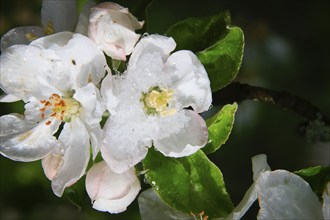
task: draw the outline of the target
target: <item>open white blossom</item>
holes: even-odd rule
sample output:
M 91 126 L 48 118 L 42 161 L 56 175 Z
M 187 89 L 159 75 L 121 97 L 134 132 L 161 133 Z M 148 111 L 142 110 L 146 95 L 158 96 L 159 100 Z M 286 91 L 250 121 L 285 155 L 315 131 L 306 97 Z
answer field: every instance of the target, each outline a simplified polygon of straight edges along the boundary
M 243 199 L 234 210 L 226 219 L 240 219 L 258 198 L 260 208 L 257 219 L 329 219 L 329 211 L 330 205 L 329 201 L 330 187 L 330 181 L 327 185 L 323 195 L 323 208 L 316 195 L 312 190 L 308 183 L 299 176 L 285 170 L 277 170 L 271 172 L 266 160 L 266 155 L 258 155 L 252 158 L 254 178 L 254 182 L 245 195 Z
M 13 160 L 22 161 L 35 161 L 43 158 L 43 167 L 46 175 L 52 182 L 52 189 L 56 195 L 61 196 L 65 188 L 76 182 L 84 173 L 90 157 L 90 143 L 92 144 L 94 157 L 99 149 L 102 132 L 99 122 L 105 109 L 101 99 L 100 92 L 96 86 L 104 76 L 105 57 L 94 42 L 85 36 L 68 32 L 62 32 L 56 34 L 37 39 L 29 45 L 15 45 L 8 48 L 3 52 L 0 58 L 0 75 L 1 79 L 0 86 L 4 92 L 25 102 L 25 116 L 14 114 L 1 116 L 0 141 L 0 153 Z M 58 140 L 54 135 L 62 124 L 64 124 Z
M 111 2 L 104 2 L 92 8 L 89 21 L 88 36 L 96 42 L 105 53 L 109 56 L 114 59 L 121 60 L 126 60 L 126 55 L 130 55 L 134 47 L 134 46 L 140 37 L 140 34 L 136 34 L 135 30 L 142 28 L 144 22 L 140 22 L 125 8 L 115 3 Z
M 135 198 L 138 194 L 141 188 L 139 180 L 135 173 L 135 169 L 131 168 L 125 172 L 120 174 L 116 173 L 107 165 L 105 160 L 94 165 L 88 172 L 86 178 L 86 189 L 88 194 L 91 199 L 93 204 L 93 208 L 102 211 L 106 211 L 112 213 L 119 213 L 125 211 L 128 206 L 133 202 Z
M 42 0 L 41 16 L 41 20 L 42 26 L 31 26 L 19 27 L 12 29 L 2 36 L 1 41 L 1 51 L 4 51 L 7 47 L 18 44 L 28 44 L 32 41 L 42 36 L 64 31 L 74 31 L 77 20 L 76 4 L 76 0 Z
M 109 74 L 102 82 L 101 93 L 111 114 L 104 128 L 105 134 L 101 150 L 103 158 L 115 172 L 124 172 L 144 158 L 148 149 L 152 145 L 166 156 L 175 157 L 181 157 L 190 155 L 206 145 L 208 137 L 208 132 L 205 122 L 198 113 L 208 110 L 212 100 L 209 80 L 206 71 L 195 55 L 189 51 L 178 51 L 170 55 L 176 45 L 175 41 L 171 38 L 157 35 L 151 35 L 141 39 L 134 49 L 131 56 L 125 73 L 112 79 Z M 190 107 L 194 110 L 185 109 Z

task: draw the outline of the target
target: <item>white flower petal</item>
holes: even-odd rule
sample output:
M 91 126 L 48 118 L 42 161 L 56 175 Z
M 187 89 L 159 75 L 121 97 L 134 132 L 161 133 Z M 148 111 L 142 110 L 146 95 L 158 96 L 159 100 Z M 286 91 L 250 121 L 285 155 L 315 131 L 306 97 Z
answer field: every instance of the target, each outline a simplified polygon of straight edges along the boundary
M 185 110 L 185 115 L 191 118 L 188 124 L 177 133 L 173 133 L 168 137 L 162 139 L 154 140 L 154 146 L 161 152 L 166 156 L 175 157 L 182 157 L 190 155 L 194 153 L 198 150 L 206 145 L 208 137 L 208 130 L 204 119 L 195 112 L 190 110 Z
M 79 102 L 81 106 L 79 112 L 80 118 L 85 125 L 90 135 L 92 145 L 93 153 L 93 160 L 96 157 L 101 145 L 101 140 L 103 133 L 101 128 L 100 123 L 102 119 L 102 114 L 104 113 L 105 109 L 104 105 L 101 98 L 99 91 L 94 84 L 90 83 L 88 85 L 82 88 L 77 90 L 73 97 L 75 99 Z
M 113 77 L 110 71 L 108 73 L 104 79 L 102 80 L 101 89 L 100 88 L 102 99 L 103 99 L 107 109 L 109 110 L 111 114 L 114 114 L 115 112 L 115 108 L 119 102 L 119 100 L 117 97 L 117 93 L 115 96 L 115 89 L 113 89 L 113 86 L 115 86 L 112 79 Z
M 86 179 L 86 188 L 87 192 L 91 199 L 93 203 L 93 208 L 102 211 L 106 211 L 112 213 L 117 213 L 125 211 L 128 205 L 132 203 L 135 198 L 140 190 L 141 189 L 139 180 L 136 176 L 134 168 L 132 168 L 125 172 L 120 174 L 113 172 L 104 160 L 91 168 L 87 174 Z
M 47 27 L 49 27 L 51 22 L 52 23 L 54 32 L 69 31 L 74 31 L 77 20 L 76 4 L 76 0 L 43 0 L 43 2 L 41 12 L 41 20 L 44 27 L 47 32 Z
M 54 119 L 48 120 L 51 122 L 50 124 L 46 123 L 46 120 L 40 122 L 39 124 L 35 123 L 33 124 L 27 121 L 23 118 L 16 115 L 5 115 L 0 117 L 1 131 L 0 149 L 0 153 L 4 156 L 13 160 L 26 162 L 38 160 L 46 156 L 50 153 L 57 144 L 57 139 L 52 135 L 57 131 L 61 121 Z
M 85 36 L 80 34 L 73 34 L 69 32 L 62 32 L 55 34 L 34 41 L 31 45 L 33 45 L 48 49 L 55 52 L 58 58 L 53 61 L 55 67 L 53 79 L 58 87 L 66 91 L 86 86 L 90 81 L 97 85 L 105 75 L 106 58 L 102 52 L 92 40 Z
M 66 187 L 70 186 L 80 179 L 84 174 L 89 161 L 90 153 L 89 136 L 82 122 L 78 118 L 74 118 L 70 123 L 65 123 L 64 127 L 59 137 L 59 141 L 61 142 L 64 147 L 64 151 L 63 162 L 61 166 L 58 170 L 55 176 L 52 180 L 52 187 L 53 191 L 57 196 L 61 197 Z
M 262 172 L 256 181 L 256 189 L 258 193 L 258 198 L 260 209 L 258 216 L 258 219 L 323 219 L 321 208 L 321 204 L 307 182 L 300 177 L 294 174 L 284 170 L 276 170 L 274 171 L 268 171 Z
M 140 194 L 138 198 L 139 206 L 140 213 L 142 220 L 151 220 L 160 219 L 177 220 L 175 219 L 184 220 L 193 220 L 197 219 L 193 217 L 186 214 L 184 214 L 165 204 L 152 188 L 151 188 L 147 190 L 146 190 Z
M 229 215 L 224 219 L 233 220 L 238 220 L 242 218 L 243 216 L 248 210 L 256 200 L 258 196 L 257 193 L 256 189 L 255 184 L 252 184 L 245 194 L 242 200 L 235 208 L 230 215 Z
M 21 44 L 28 45 L 33 39 L 34 41 L 36 37 L 37 38 L 44 36 L 44 31 L 42 27 L 36 26 L 27 26 L 25 27 L 19 27 L 12 29 L 5 34 L 1 37 L 1 50 L 2 52 L 7 48 L 13 45 Z
M 271 170 L 271 169 L 267 162 L 267 155 L 263 154 L 260 154 L 253 157 L 252 158 L 252 164 L 253 176 L 253 180 L 256 181 L 260 173 Z
M 132 51 L 134 46 L 140 37 L 140 35 L 135 33 L 135 29 L 138 29 L 142 27 L 135 17 L 129 13 L 127 9 L 122 8 L 120 5 L 110 2 L 106 2 L 92 8 L 89 22 L 88 36 L 98 44 L 107 55 L 114 59 L 121 60 L 126 60 L 126 55 L 129 55 Z
M 87 86 L 77 89 L 73 97 L 75 100 L 79 101 L 80 105 L 80 107 L 79 114 L 82 121 L 87 124 L 91 126 L 98 124 L 99 124 L 102 119 L 102 116 L 105 110 L 105 108 L 101 98 L 99 90 L 94 84 L 90 83 Z
M 258 196 L 256 189 L 255 183 L 253 183 L 247 191 L 244 196 L 242 200 L 235 208 L 230 215 L 226 217 L 226 219 L 230 219 L 237 220 L 242 218 L 242 217 L 252 205 L 254 203 Z M 260 154 L 253 157 L 252 156 L 252 160 L 253 180 L 256 181 L 259 176 L 259 174 L 267 170 L 271 170 L 267 162 L 267 156 L 264 154 Z
M 42 159 L 42 165 L 44 172 L 46 176 L 49 180 L 53 180 L 57 173 L 59 168 L 62 166 L 63 160 L 63 154 L 59 153 L 56 153 L 52 152 L 46 157 Z
M 142 160 L 146 156 L 147 152 L 147 148 L 151 146 L 151 140 L 149 139 L 144 140 L 140 135 L 144 133 L 136 134 L 135 129 L 140 129 L 140 127 L 132 127 L 132 125 L 125 122 L 126 121 L 112 120 L 111 116 L 109 117 L 104 127 L 104 135 L 102 144 L 101 149 L 102 156 L 103 158 L 111 168 L 115 172 L 122 173 L 128 170 Z
M 43 53 L 41 49 L 33 46 L 19 45 L 14 45 L 14 46 L 7 48 L 0 57 L 0 79 L 1 77 L 0 86 L 7 94 L 10 94 L 22 99 L 26 102 L 32 97 L 37 97 L 39 100 L 48 98 L 53 93 L 58 93 L 57 89 L 50 83 L 53 73 L 51 61 L 43 57 Z
M 172 85 L 173 90 L 174 89 L 177 100 L 181 103 L 183 107 L 187 107 L 191 106 L 195 111 L 199 113 L 208 110 L 211 104 L 212 100 L 211 92 L 210 83 L 208 76 L 205 69 L 201 63 L 197 58 L 195 54 L 190 51 L 183 50 L 174 53 L 168 58 L 166 63 L 165 69 L 165 73 L 167 76 L 169 81 L 168 84 Z
M 130 59 L 128 66 L 128 69 L 132 68 L 136 68 L 136 64 L 139 60 L 142 55 L 147 53 L 156 54 L 158 53 L 162 55 L 163 58 L 167 58 L 171 52 L 175 49 L 176 45 L 175 41 L 171 37 L 167 37 L 159 35 L 148 35 L 150 36 L 143 37 L 137 44 L 133 50 Z
M 324 191 L 323 196 L 322 194 L 323 202 L 322 208 L 324 219 L 327 220 L 325 219 L 330 219 L 330 182 L 328 182 Z
M 96 3 L 92 1 L 88 0 L 85 4 L 83 9 L 79 16 L 78 23 L 76 27 L 75 33 L 79 33 L 84 35 L 88 37 L 89 16 L 90 17 L 91 12 L 91 8 L 96 6 Z
M 20 98 L 15 96 L 11 94 L 5 94 L 1 96 L 0 97 L 0 102 L 7 103 L 9 103 L 18 101 L 22 100 Z

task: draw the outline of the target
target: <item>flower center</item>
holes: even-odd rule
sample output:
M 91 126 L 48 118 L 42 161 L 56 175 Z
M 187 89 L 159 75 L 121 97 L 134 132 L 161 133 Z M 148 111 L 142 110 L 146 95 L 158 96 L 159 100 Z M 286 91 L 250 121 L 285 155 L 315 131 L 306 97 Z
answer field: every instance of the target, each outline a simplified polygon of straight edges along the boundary
M 48 100 L 41 100 L 40 103 L 44 105 L 42 106 L 44 107 L 40 108 L 41 114 L 41 118 L 44 119 L 46 113 L 49 113 L 51 117 L 54 117 L 59 120 L 66 122 L 70 122 L 72 117 L 78 114 L 80 106 L 79 102 L 72 98 L 62 98 L 57 94 L 52 94 Z M 50 120 L 45 123 L 50 124 Z
M 168 115 L 172 115 L 177 111 L 173 108 L 170 108 L 169 105 L 170 100 L 171 100 L 173 95 L 173 91 L 168 89 L 161 89 L 160 87 L 156 86 L 151 88 L 150 88 L 148 92 L 142 94 L 140 101 L 144 104 L 144 111 L 149 115 L 156 115 L 156 114 L 164 116 Z

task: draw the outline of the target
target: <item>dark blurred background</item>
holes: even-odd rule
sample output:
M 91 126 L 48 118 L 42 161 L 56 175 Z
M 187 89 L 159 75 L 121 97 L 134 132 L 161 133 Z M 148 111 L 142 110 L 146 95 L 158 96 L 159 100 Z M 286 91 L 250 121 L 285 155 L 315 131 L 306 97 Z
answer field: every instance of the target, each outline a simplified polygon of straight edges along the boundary
M 215 14 L 228 8 L 232 16 L 232 24 L 241 27 L 245 34 L 245 52 L 242 66 L 237 81 L 265 87 L 281 91 L 284 90 L 308 100 L 321 109 L 326 115 L 330 116 L 330 49 L 329 45 L 330 25 L 330 1 L 325 0 L 313 1 L 283 0 L 261 1 L 241 1 L 235 0 L 219 1 L 193 1 L 155 0 L 149 8 L 147 32 L 163 34 L 171 25 L 184 18 L 194 16 L 205 16 Z M 239 104 L 233 131 L 227 143 L 209 157 L 222 170 L 228 190 L 236 206 L 252 182 L 251 157 L 257 154 L 264 153 L 268 155 L 268 162 L 272 169 L 284 169 L 292 171 L 318 165 L 329 165 L 330 151 L 329 143 L 308 143 L 304 137 L 298 134 L 297 129 L 299 124 L 305 121 L 303 117 L 277 107 L 262 103 L 250 101 L 246 101 Z M 67 191 L 64 198 L 58 198 L 52 193 L 49 182 L 43 174 L 40 161 L 29 163 L 21 163 L 12 161 L 0 156 L 0 220 L 29 219 L 33 220 L 46 219 L 83 219 L 140 219 L 136 200 L 123 214 L 113 215 L 93 210 L 89 199 L 84 189 L 84 179 L 80 180 L 72 189 Z M 0 35 L 4 34 L 13 27 L 40 24 L 40 16 L 41 0 L 0 0 Z M 23 104 L 1 104 L 1 115 L 13 112 L 23 112 Z M 125 7 L 134 8 L 138 1 L 127 1 L 115 1 Z M 243 219 L 256 219 L 257 205 L 247 214 Z

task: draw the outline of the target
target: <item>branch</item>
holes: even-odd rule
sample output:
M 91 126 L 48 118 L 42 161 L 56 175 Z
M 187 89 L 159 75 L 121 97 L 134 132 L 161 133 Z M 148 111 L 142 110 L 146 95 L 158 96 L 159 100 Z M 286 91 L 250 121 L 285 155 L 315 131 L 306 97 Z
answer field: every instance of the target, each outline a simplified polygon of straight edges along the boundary
M 319 125 L 322 134 L 317 134 L 318 138 L 312 137 L 308 137 L 311 141 L 315 141 L 316 138 L 322 141 L 327 141 L 329 134 L 330 119 L 318 109 L 318 108 L 308 101 L 284 91 L 275 91 L 270 89 L 234 82 L 226 87 L 218 91 L 213 94 L 213 104 L 225 104 L 235 102 L 241 102 L 247 100 L 261 101 L 262 102 L 278 106 L 284 109 L 289 110 L 298 114 L 308 119 L 308 121 L 300 126 L 299 132 L 308 136 L 310 136 L 309 132 L 313 132 L 310 134 L 315 136 L 315 125 Z

